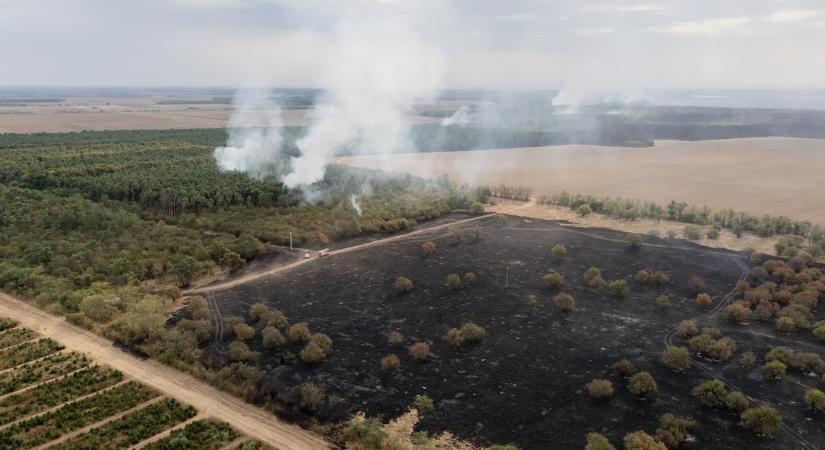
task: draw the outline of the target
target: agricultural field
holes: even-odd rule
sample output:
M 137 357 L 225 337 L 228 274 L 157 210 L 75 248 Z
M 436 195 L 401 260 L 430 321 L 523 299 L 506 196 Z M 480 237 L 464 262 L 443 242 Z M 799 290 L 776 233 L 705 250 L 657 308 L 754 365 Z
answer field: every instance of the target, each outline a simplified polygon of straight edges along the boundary
M 3 353 L 4 368 L 0 373 L 0 449 L 46 448 L 62 450 L 148 448 L 158 449 L 203 448 L 218 449 L 231 443 L 248 448 L 266 448 L 224 424 L 199 414 L 194 408 L 162 395 L 137 381 L 126 378 L 121 372 L 95 363 L 79 353 L 66 351 L 49 339 L 36 340 L 36 333 L 18 326 L 10 319 L 0 319 L 0 340 L 23 335 L 34 338 L 4 351 L 17 350 L 13 353 Z
M 557 222 L 500 215 L 334 256 L 231 287 L 204 293 L 210 309 L 219 311 L 218 335 L 201 347 L 207 364 L 230 368 L 251 399 L 280 402 L 281 412 L 299 420 L 339 421 L 358 411 L 389 421 L 413 407 L 421 414 L 419 429 L 434 434 L 446 430 L 482 445 L 511 442 L 523 449 L 582 448 L 587 434 L 595 431 L 618 443 L 625 434 L 641 430 L 666 441 L 668 432 L 681 442 L 690 434 L 698 447 L 712 449 L 736 448 L 746 441 L 749 448 L 819 448 L 825 444 L 821 412 L 804 405 L 806 391 L 823 388 L 825 371 L 821 343 L 814 332 L 825 317 L 815 306 L 823 289 L 820 269 L 799 265 L 782 272 L 780 262 L 766 263 L 772 271 L 765 273 L 745 254 L 646 236 L 639 243 L 618 231 L 564 227 Z M 783 426 L 768 430 L 769 440 L 740 424 L 743 409 L 768 404 L 782 415 Z M 695 391 L 698 385 L 713 379 L 722 380 L 722 403 L 713 404 Z M 807 292 L 816 299 L 803 308 L 772 297 L 777 292 Z M 764 363 L 784 357 L 788 373 L 776 381 Z M 745 393 L 745 406 L 725 407 L 724 396 L 733 391 Z M 793 332 L 774 331 L 777 317 L 792 316 Z M 655 381 L 655 393 L 639 388 L 647 380 L 633 376 L 644 371 Z M 592 380 L 608 380 L 610 394 L 598 394 Z M 625 358 L 633 365 L 622 374 L 612 366 Z M 778 274 L 783 273 L 786 281 L 763 286 Z M 759 306 L 754 288 L 771 304 Z M 681 422 L 665 414 L 692 418 Z M 783 345 L 792 351 L 773 350 Z

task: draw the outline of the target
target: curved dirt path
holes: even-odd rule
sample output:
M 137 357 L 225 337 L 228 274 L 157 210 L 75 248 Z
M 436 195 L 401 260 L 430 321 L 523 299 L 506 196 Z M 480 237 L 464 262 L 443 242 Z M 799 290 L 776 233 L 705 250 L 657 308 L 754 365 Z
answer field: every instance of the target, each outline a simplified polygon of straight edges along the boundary
M 202 414 L 224 421 L 239 431 L 281 450 L 312 450 L 327 449 L 331 446 L 316 434 L 280 420 L 270 413 L 211 386 L 189 375 L 150 359 L 143 360 L 115 348 L 111 341 L 69 323 L 63 318 L 51 315 L 19 299 L 0 293 L 0 315 L 16 320 L 23 326 L 58 341 L 68 349 L 83 353 L 92 359 L 123 372 L 127 377 L 135 379 L 155 389 L 164 395 L 193 406 Z
M 217 284 L 186 290 L 181 293 L 184 295 L 197 295 L 229 289 L 243 284 L 306 264 L 319 258 L 315 257 L 307 258 L 274 268 L 253 273 Z M 493 213 L 478 216 L 419 229 L 411 232 L 397 235 L 331 251 L 323 258 L 384 245 L 421 234 L 453 226 L 467 223 L 495 216 L 497 214 Z

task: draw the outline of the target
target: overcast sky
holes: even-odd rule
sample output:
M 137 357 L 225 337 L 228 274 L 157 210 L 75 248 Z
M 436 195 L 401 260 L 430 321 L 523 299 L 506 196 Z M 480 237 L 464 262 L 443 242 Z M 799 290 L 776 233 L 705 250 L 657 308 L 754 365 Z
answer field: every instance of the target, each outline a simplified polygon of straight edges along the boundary
M 442 64 L 443 87 L 610 89 L 685 88 L 825 88 L 825 1 L 821 0 L 451 0 L 0 0 L 0 85 L 211 85 L 268 84 L 286 86 L 318 86 L 330 77 L 320 73 L 337 36 L 334 31 L 341 18 L 357 14 L 380 21 L 383 13 L 403 17 L 411 29 L 440 55 L 439 61 L 422 60 L 421 64 Z

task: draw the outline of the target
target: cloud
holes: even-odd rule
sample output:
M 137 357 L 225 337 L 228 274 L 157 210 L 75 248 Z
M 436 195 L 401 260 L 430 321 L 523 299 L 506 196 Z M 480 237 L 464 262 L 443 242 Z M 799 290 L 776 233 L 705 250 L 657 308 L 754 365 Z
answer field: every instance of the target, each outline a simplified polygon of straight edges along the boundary
M 599 28 L 592 28 L 578 29 L 572 30 L 577 34 L 582 36 L 586 36 L 601 35 L 612 33 L 615 29 L 611 27 L 601 27 Z
M 715 35 L 736 30 L 752 22 L 752 19 L 747 17 L 728 17 L 726 18 L 718 18 L 695 21 L 679 22 L 661 26 L 648 27 L 648 30 L 656 33 L 679 34 L 686 34 L 684 35 L 696 34 Z
M 769 15 L 766 19 L 767 21 L 777 23 L 782 23 L 802 21 L 819 17 L 821 15 L 821 11 L 813 10 L 781 10 Z
M 583 8 L 579 11 L 585 12 L 606 13 L 664 13 L 668 10 L 661 6 L 653 4 L 636 4 L 616 5 L 612 5 L 601 3 L 598 4 L 590 5 Z
M 533 20 L 537 18 L 537 16 L 533 14 L 527 13 L 522 13 L 520 14 L 512 14 L 497 16 L 496 19 L 506 21 L 524 21 Z

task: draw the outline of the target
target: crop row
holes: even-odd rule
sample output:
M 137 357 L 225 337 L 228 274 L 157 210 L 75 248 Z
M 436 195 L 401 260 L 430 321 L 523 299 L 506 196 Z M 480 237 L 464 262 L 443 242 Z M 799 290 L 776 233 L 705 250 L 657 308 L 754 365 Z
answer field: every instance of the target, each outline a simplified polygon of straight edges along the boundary
M 196 412 L 195 408 L 180 403 L 172 399 L 166 399 L 161 402 L 154 404 L 77 436 L 51 448 L 53 450 L 88 449 L 106 450 L 123 449 L 130 447 L 175 425 L 195 416 Z
M 237 437 L 238 433 L 228 425 L 224 423 L 211 420 L 200 420 L 192 423 L 179 430 L 174 431 L 167 437 L 157 441 L 143 448 L 143 450 L 216 450 L 225 446 Z
M 0 333 L 0 349 L 16 345 L 32 339 L 37 335 L 34 332 L 25 328 L 12 328 Z
M 0 448 L 26 449 L 38 446 L 56 439 L 63 435 L 95 423 L 115 414 L 128 410 L 158 396 L 156 392 L 134 381 L 131 381 L 100 394 L 71 403 L 51 412 L 19 422 L 0 432 Z
M 53 354 L 43 359 L 26 364 L 6 372 L 0 373 L 0 395 L 8 394 L 23 388 L 73 372 L 82 368 L 88 365 L 89 361 L 83 354 L 71 352 L 73 353 L 59 353 Z
M 95 392 L 120 382 L 124 378 L 120 372 L 110 369 L 93 366 L 56 381 L 46 383 L 26 391 L 6 397 L 0 401 L 0 425 L 6 424 L 28 415 L 41 412 L 58 405 Z
M 6 349 L 0 351 L 0 370 L 8 369 L 19 365 L 48 355 L 63 349 L 61 345 L 50 339 L 46 338 L 35 341 L 22 344 L 18 346 Z

